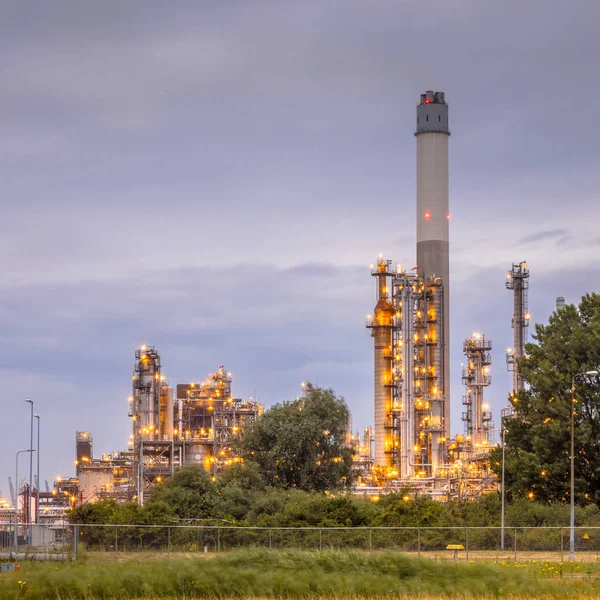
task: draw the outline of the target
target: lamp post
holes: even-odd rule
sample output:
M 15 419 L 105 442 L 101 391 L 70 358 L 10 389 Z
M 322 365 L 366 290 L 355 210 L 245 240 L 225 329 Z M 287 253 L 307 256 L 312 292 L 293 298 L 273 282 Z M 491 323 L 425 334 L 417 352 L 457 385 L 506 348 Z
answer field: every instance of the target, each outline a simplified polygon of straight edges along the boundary
M 15 500 L 15 530 L 14 535 L 15 553 L 19 552 L 18 551 L 18 509 L 19 487 L 18 464 L 19 455 L 23 453 L 30 453 L 32 452 L 31 448 L 26 450 L 17 451 L 16 456 L 15 483 L 16 483 Z
M 37 447 L 36 445 L 37 453 L 37 470 L 36 500 L 35 507 L 36 505 L 35 523 L 39 525 L 39 515 L 40 493 L 40 433 L 40 415 L 34 413 L 34 416 L 37 420 Z
M 570 446 L 570 533 L 570 549 L 569 560 L 574 562 L 575 544 L 575 489 L 574 466 L 574 415 L 575 393 L 575 381 L 577 377 L 588 375 L 593 376 L 599 375 L 597 370 L 578 373 L 572 376 L 571 397 L 570 426 L 571 431 Z
M 505 527 L 505 438 L 506 430 L 502 424 L 502 470 L 501 493 L 501 550 L 505 550 L 505 533 L 504 535 Z
M 31 409 L 30 426 L 30 458 L 29 481 L 29 503 L 28 510 L 29 520 L 31 523 L 31 499 L 33 484 L 33 427 L 34 403 L 31 398 L 27 397 L 25 401 L 30 404 Z M 31 529 L 28 529 L 28 541 L 30 542 L 31 533 Z

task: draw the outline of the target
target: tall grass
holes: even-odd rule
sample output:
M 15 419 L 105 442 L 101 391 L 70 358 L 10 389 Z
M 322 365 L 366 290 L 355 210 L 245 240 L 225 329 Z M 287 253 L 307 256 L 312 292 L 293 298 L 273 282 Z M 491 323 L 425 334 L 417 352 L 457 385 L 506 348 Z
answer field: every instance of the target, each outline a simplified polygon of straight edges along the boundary
M 33 600 L 164 598 L 285 598 L 291 599 L 322 598 L 442 597 L 493 598 L 513 597 L 526 598 L 573 598 L 583 594 L 592 597 L 599 595 L 600 587 L 595 581 L 551 580 L 530 569 L 515 569 L 489 564 L 435 562 L 390 552 L 374 553 L 324 551 L 316 552 L 252 550 L 202 557 L 141 562 L 133 560 L 116 563 L 95 563 L 91 561 L 64 564 L 24 563 L 19 572 L 0 578 L 0 598 L 10 600 L 24 597 Z

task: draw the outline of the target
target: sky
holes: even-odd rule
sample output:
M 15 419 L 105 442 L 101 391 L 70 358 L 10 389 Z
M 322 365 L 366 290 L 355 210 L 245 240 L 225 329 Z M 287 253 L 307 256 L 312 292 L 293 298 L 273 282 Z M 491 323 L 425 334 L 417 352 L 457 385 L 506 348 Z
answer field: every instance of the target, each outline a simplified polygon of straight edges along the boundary
M 127 410 L 135 348 L 152 343 L 161 354 L 164 371 L 172 384 L 202 379 L 222 365 L 232 372 L 235 397 L 258 397 L 266 406 L 298 396 L 303 379 L 334 390 L 348 401 L 356 431 L 373 422 L 372 340 L 363 324 L 375 301 L 375 285 L 368 268 L 379 253 L 410 268 L 415 263 L 415 108 L 424 90 L 444 90 L 450 111 L 452 433 L 462 433 L 460 365 L 463 339 L 477 329 L 493 340 L 493 383 L 487 392 L 497 422 L 511 384 L 503 353 L 512 344 L 511 297 L 503 282 L 512 262 L 529 261 L 531 321 L 545 323 L 559 294 L 572 304 L 599 287 L 600 216 L 598 118 L 600 111 L 600 83 L 597 76 L 599 4 L 594 0 L 343 0 L 72 1 L 0 3 L 0 199 L 0 377 L 0 489 L 6 497 L 17 450 L 29 448 L 29 396 L 41 418 L 41 481 L 73 474 L 75 431 L 92 431 L 95 454 L 126 448 L 130 427 Z M 29 470 L 22 455 L 21 474 Z

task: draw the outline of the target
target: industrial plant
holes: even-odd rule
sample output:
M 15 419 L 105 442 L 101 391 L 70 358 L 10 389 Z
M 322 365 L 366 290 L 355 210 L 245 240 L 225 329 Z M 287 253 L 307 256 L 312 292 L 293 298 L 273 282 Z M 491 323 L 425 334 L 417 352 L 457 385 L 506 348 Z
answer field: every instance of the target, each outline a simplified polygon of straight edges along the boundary
M 466 389 L 462 397 L 464 433 L 452 436 L 450 429 L 450 342 L 449 195 L 448 140 L 450 135 L 447 103 L 443 92 L 426 91 L 417 107 L 416 136 L 417 177 L 416 266 L 409 271 L 380 255 L 370 271 L 376 282 L 376 305 L 366 324 L 374 340 L 374 455 L 371 476 L 365 478 L 365 486 L 384 486 L 388 489 L 413 489 L 440 499 L 469 498 L 497 489 L 497 483 L 489 468 L 488 454 L 494 443 L 492 414 L 483 394 L 491 382 L 491 341 L 478 331 L 466 338 L 463 345 L 464 361 L 461 376 Z M 524 388 L 517 366 L 524 353 L 529 315 L 527 311 L 528 272 L 525 262 L 513 265 L 505 286 L 514 293 L 514 346 L 507 354 L 507 365 L 513 373 L 513 394 Z M 510 415 L 509 409 L 503 411 L 503 418 Z
M 442 501 L 457 498 L 469 499 L 497 489 L 497 482 L 489 467 L 488 453 L 495 444 L 493 417 L 485 396 L 492 381 L 491 366 L 492 341 L 479 331 L 464 337 L 461 377 L 465 389 L 461 399 L 464 432 L 451 433 L 450 362 L 449 172 L 448 147 L 450 133 L 448 107 L 443 92 L 428 91 L 419 97 L 416 126 L 416 266 L 410 270 L 380 255 L 370 269 L 376 288 L 375 306 L 366 323 L 373 339 L 374 413 L 373 427 L 366 427 L 362 435 L 347 433 L 348 444 L 353 448 L 358 476 L 354 492 L 361 495 L 399 491 L 428 494 Z M 142 346 L 135 350 L 128 415 L 132 423 L 128 448 L 111 454 L 95 453 L 92 432 L 80 431 L 75 434 L 75 476 L 58 480 L 44 492 L 16 480 L 16 488 L 11 485 L 11 503 L 0 504 L 0 521 L 10 521 L 20 503 L 23 508 L 19 520 L 28 524 L 38 512 L 40 522 L 58 522 L 71 506 L 106 499 L 143 502 L 151 488 L 185 465 L 202 465 L 214 478 L 229 465 L 239 461 L 235 446 L 247 427 L 261 415 L 264 409 L 256 400 L 236 398 L 232 391 L 232 375 L 222 365 L 202 381 L 170 385 L 163 371 L 161 355 L 154 346 Z M 519 375 L 518 361 L 524 357 L 529 317 L 527 306 L 529 271 L 525 262 L 514 263 L 504 284 L 513 295 L 513 347 L 508 350 L 505 361 L 513 376 L 512 393 L 520 392 L 524 384 Z M 501 418 L 510 417 L 510 409 L 504 409 Z
M 108 499 L 124 502 L 136 501 L 143 505 L 145 495 L 152 486 L 171 476 L 177 468 L 190 464 L 200 465 L 215 476 L 225 467 L 238 461 L 234 445 L 246 427 L 262 413 L 263 408 L 258 402 L 232 397 L 232 375 L 221 366 L 203 381 L 179 384 L 171 388 L 163 373 L 160 353 L 152 346 L 143 346 L 135 351 L 131 395 L 128 400 L 132 432 L 129 437 L 128 448 L 119 452 L 94 454 L 93 433 L 81 430 L 75 434 L 75 477 L 57 477 L 51 490 L 40 492 L 35 488 L 31 491 L 27 483 L 14 487 L 9 477 L 12 506 L 7 501 L 0 505 L 0 523 L 11 523 L 14 519 L 15 507 L 20 505 L 20 521 L 26 525 L 36 521 L 34 515 L 39 514 L 36 522 L 52 526 L 43 530 L 47 536 L 49 531 L 61 532 L 66 525 L 65 516 L 68 509 L 76 505 Z

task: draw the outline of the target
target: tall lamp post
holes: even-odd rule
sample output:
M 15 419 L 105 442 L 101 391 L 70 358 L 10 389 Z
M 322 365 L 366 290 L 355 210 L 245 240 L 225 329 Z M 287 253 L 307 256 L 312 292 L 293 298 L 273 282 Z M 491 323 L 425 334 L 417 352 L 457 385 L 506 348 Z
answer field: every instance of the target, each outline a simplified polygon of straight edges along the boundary
M 577 377 L 584 376 L 597 376 L 599 372 L 594 370 L 575 374 L 572 378 L 571 395 L 570 428 L 571 428 L 570 451 L 570 538 L 570 551 L 569 560 L 574 562 L 575 544 L 575 489 L 574 466 L 574 415 L 575 393 L 575 382 Z
M 15 528 L 14 535 L 15 553 L 19 552 L 18 551 L 18 509 L 19 487 L 18 464 L 19 455 L 23 453 L 32 453 L 31 449 L 17 451 L 16 456 L 15 483 L 16 483 L 15 502 Z
M 504 550 L 505 546 L 505 533 L 504 535 L 505 527 L 505 439 L 506 429 L 504 428 L 504 424 L 502 421 L 502 470 L 501 493 L 501 550 Z
M 40 479 L 40 422 L 41 416 L 35 413 L 33 417 L 37 419 L 37 447 L 36 445 L 37 453 L 37 470 L 36 500 L 35 507 L 36 505 L 35 523 L 39 525 L 39 516 L 40 494 L 40 486 L 41 488 Z
M 31 398 L 27 397 L 25 401 L 30 404 L 31 409 L 30 426 L 30 458 L 29 481 L 29 504 L 28 508 L 29 520 L 31 523 L 31 500 L 33 485 L 33 427 L 34 403 Z M 31 542 L 31 530 L 29 527 L 28 532 L 28 541 Z

